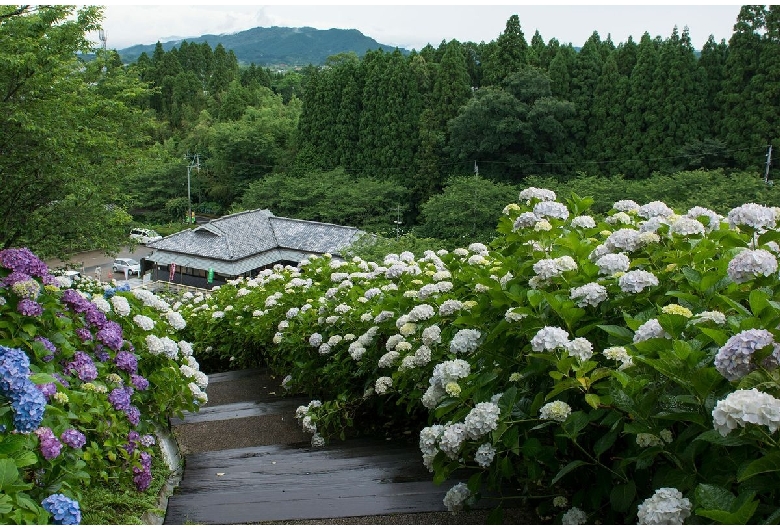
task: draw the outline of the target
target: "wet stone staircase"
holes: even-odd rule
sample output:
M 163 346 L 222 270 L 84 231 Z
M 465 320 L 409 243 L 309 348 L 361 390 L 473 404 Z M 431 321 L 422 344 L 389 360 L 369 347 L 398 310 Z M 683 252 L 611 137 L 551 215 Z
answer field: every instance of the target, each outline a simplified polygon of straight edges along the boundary
M 424 466 L 415 440 L 358 439 L 332 443 L 320 448 L 312 448 L 308 434 L 302 432 L 294 416 L 296 407 L 309 402 L 307 397 L 282 398 L 278 381 L 262 370 L 252 369 L 209 375 L 209 403 L 198 412 L 171 421 L 172 431 L 185 462 L 182 480 L 168 501 L 164 524 L 480 524 L 486 523 L 489 504 L 476 506 L 484 509 L 453 514 L 447 512 L 442 500 L 448 489 L 459 480 L 453 479 L 437 486 Z M 504 523 L 531 524 L 539 521 L 520 510 L 508 510 Z

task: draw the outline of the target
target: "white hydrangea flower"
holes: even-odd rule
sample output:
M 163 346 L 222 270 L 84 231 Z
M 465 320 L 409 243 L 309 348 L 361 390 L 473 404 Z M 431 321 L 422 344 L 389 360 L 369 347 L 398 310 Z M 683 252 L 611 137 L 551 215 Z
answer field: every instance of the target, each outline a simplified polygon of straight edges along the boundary
M 539 413 L 540 413 L 539 418 L 543 420 L 550 420 L 562 422 L 567 418 L 572 411 L 571 407 L 563 401 L 557 400 L 552 402 L 548 403 L 541 407 Z
M 727 436 L 730 432 L 738 427 L 744 427 L 748 424 L 766 426 L 772 434 L 780 428 L 780 400 L 768 394 L 754 388 L 747 390 L 737 390 L 717 402 L 712 414 L 714 428 L 723 436 Z
M 128 300 L 122 296 L 115 295 L 111 299 L 111 303 L 115 312 L 120 316 L 125 317 L 130 314 L 131 310 Z
M 520 192 L 519 197 L 519 201 L 526 201 L 527 204 L 530 204 L 531 199 L 536 199 L 540 201 L 556 201 L 556 195 L 554 191 L 542 188 L 528 187 Z
M 632 218 L 624 212 L 618 212 L 609 216 L 604 219 L 605 222 L 612 225 L 621 224 L 632 224 L 633 222 Z
M 683 497 L 681 492 L 674 488 L 659 488 L 652 497 L 648 498 L 638 506 L 638 511 L 637 515 L 639 524 L 661 524 L 665 525 L 674 524 L 682 525 L 684 521 L 691 513 L 692 504 L 688 499 Z
M 639 216 L 648 219 L 654 217 L 668 217 L 674 214 L 674 211 L 661 201 L 653 201 L 638 208 L 637 212 Z
M 538 331 L 531 341 L 532 350 L 537 352 L 544 351 L 553 351 L 558 348 L 564 348 L 569 342 L 569 337 L 568 332 L 558 327 L 547 326 Z
M 724 217 L 709 209 L 697 206 L 688 210 L 686 217 L 697 219 L 701 217 L 707 217 L 709 220 L 707 226 L 707 231 L 711 231 L 715 229 L 719 228 L 721 221 Z
M 695 219 L 684 217 L 681 218 L 672 223 L 670 227 L 670 234 L 677 234 L 682 236 L 699 235 L 703 235 L 706 233 L 706 229 L 702 223 Z
M 477 448 L 474 459 L 477 464 L 484 468 L 489 467 L 495 457 L 496 451 L 494 447 L 489 443 L 484 443 Z
M 467 264 L 475 266 L 483 266 L 489 264 L 489 261 L 483 256 L 478 254 L 474 254 L 468 258 Z
M 625 212 L 638 211 L 640 207 L 638 203 L 632 200 L 619 200 L 613 204 L 613 209 Z
M 383 376 L 377 379 L 375 383 L 375 391 L 377 395 L 381 395 L 385 394 L 392 388 L 393 382 L 391 377 Z
M 461 482 L 452 487 L 445 495 L 443 501 L 449 512 L 457 513 L 461 511 L 464 505 L 471 495 L 471 493 L 467 485 Z
M 165 352 L 165 347 L 161 339 L 154 335 L 150 334 L 145 337 L 145 341 L 149 352 L 154 355 L 159 355 Z
M 429 346 L 441 343 L 441 330 L 438 325 L 433 325 L 423 330 L 422 334 L 421 339 L 424 345 Z
M 450 343 L 450 351 L 453 353 L 472 353 L 477 349 L 481 335 L 480 331 L 472 329 L 462 329 L 457 332 Z
M 385 354 L 379 359 L 378 364 L 378 368 L 388 368 L 393 366 L 399 358 L 400 354 L 398 351 L 393 350 Z
M 575 507 L 571 507 L 567 512 L 563 514 L 561 522 L 564 525 L 579 525 L 587 523 L 587 515 L 582 509 Z
M 566 497 L 560 496 L 556 496 L 553 500 L 553 506 L 557 508 L 564 508 L 568 505 L 568 501 Z
M 618 279 L 618 284 L 623 292 L 632 293 L 638 293 L 649 287 L 654 287 L 659 285 L 659 280 L 653 273 L 642 270 L 634 270 L 626 273 Z
M 610 347 L 603 350 L 602 354 L 609 359 L 617 361 L 622 363 L 625 365 L 629 365 L 633 364 L 633 360 L 624 347 L 620 346 L 613 346 L 615 347 Z
M 438 364 L 434 367 L 433 374 L 429 382 L 432 385 L 437 385 L 443 388 L 447 382 L 454 381 L 467 377 L 470 373 L 470 366 L 468 362 L 460 359 L 456 359 L 442 362 Z
M 325 445 L 325 440 L 320 433 L 315 432 L 312 437 L 311 442 L 311 446 L 317 448 L 326 446 Z
M 613 275 L 619 272 L 628 272 L 630 265 L 630 259 L 624 253 L 608 253 L 599 257 L 595 263 L 599 268 L 599 273 L 603 275 Z
M 692 324 L 706 322 L 712 322 L 718 325 L 722 325 L 726 323 L 726 318 L 724 314 L 718 311 L 705 311 L 696 315 L 691 319 L 690 323 Z
M 462 309 L 463 305 L 460 301 L 456 300 L 447 300 L 442 302 L 439 308 L 439 316 L 445 317 L 452 315 L 456 313 Z
M 424 320 L 427 320 L 435 315 L 436 313 L 433 307 L 427 304 L 420 304 L 422 305 L 415 306 L 409 313 L 407 317 L 407 322 L 416 322 Z
M 520 308 L 514 307 L 508 309 L 505 313 L 504 319 L 510 323 L 517 322 L 521 320 L 527 316 L 527 315 L 523 313 L 518 313 L 514 311 Z
M 570 299 L 576 301 L 578 307 L 585 307 L 589 306 L 596 307 L 600 303 L 606 300 L 608 296 L 606 288 L 598 283 L 592 282 L 570 290 Z
M 309 343 L 311 346 L 316 348 L 320 346 L 323 342 L 323 338 L 321 334 L 314 332 L 309 338 Z
M 108 301 L 104 298 L 100 297 L 95 297 L 92 301 L 95 306 L 102 312 L 107 313 L 111 311 L 111 306 Z
M 630 252 L 638 249 L 642 246 L 639 238 L 641 234 L 638 230 L 627 228 L 622 228 L 610 234 L 605 241 L 606 246 L 611 249 L 622 250 Z
M 534 226 L 534 231 L 541 232 L 546 232 L 552 230 L 552 226 L 548 220 L 544 219 L 539 220 Z
M 374 322 L 378 324 L 385 321 L 390 319 L 394 317 L 394 312 L 392 311 L 383 310 L 374 318 Z
M 488 250 L 487 246 L 482 243 L 476 242 L 469 245 L 468 248 L 470 252 L 482 255 L 488 255 Z
M 324 356 L 330 354 L 331 350 L 331 345 L 327 343 L 321 343 L 318 350 L 319 354 Z
M 730 210 L 727 215 L 727 219 L 731 228 L 739 226 L 748 226 L 756 230 L 774 227 L 776 222 L 775 211 L 771 208 L 753 203 L 748 203 Z
M 540 217 L 548 217 L 565 220 L 569 217 L 569 212 L 567 206 L 561 203 L 552 201 L 545 201 L 536 204 L 533 209 L 533 213 Z
M 570 356 L 577 358 L 581 363 L 591 358 L 593 354 L 593 347 L 589 340 L 585 338 L 575 338 L 566 345 L 565 347 Z
M 594 228 L 596 225 L 595 220 L 591 216 L 585 215 L 574 217 L 571 221 L 571 226 L 574 228 L 586 228 L 584 229 Z
M 513 231 L 517 231 L 524 228 L 530 228 L 535 226 L 540 219 L 537 215 L 532 212 L 525 212 L 518 216 L 514 222 L 513 227 Z
M 662 446 L 663 444 L 662 440 L 657 436 L 653 434 L 649 433 L 640 433 L 636 435 L 636 442 L 638 446 L 644 448 L 649 447 Z
M 472 440 L 476 440 L 480 437 L 496 429 L 497 428 L 500 411 L 499 407 L 495 404 L 491 402 L 482 402 L 475 405 L 473 409 L 468 413 L 464 421 L 465 428 L 467 437 Z
M 736 283 L 743 283 L 753 279 L 758 276 L 769 276 L 777 272 L 778 268 L 777 258 L 767 250 L 761 249 L 753 250 L 747 249 L 741 252 L 729 261 L 727 272 L 730 279 Z
M 154 328 L 155 324 L 154 320 L 144 315 L 139 315 L 133 316 L 133 322 L 139 327 L 145 331 L 150 331 Z
M 451 458 L 455 459 L 458 458 L 458 454 L 461 447 L 467 438 L 466 428 L 464 423 L 460 422 L 458 423 L 450 424 L 446 425 L 439 442 L 439 448 Z
M 639 326 L 634 335 L 633 339 L 633 343 L 638 343 L 655 338 L 662 338 L 671 339 L 670 335 L 664 331 L 657 319 L 651 319 Z

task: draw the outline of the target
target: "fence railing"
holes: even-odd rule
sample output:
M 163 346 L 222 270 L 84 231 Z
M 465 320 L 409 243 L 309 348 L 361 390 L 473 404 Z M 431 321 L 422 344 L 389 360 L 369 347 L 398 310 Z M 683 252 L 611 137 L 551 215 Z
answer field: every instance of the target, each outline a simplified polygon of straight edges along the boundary
M 208 293 L 212 290 L 166 281 L 156 280 L 149 282 L 145 282 L 142 287 L 153 292 L 161 291 L 178 294 L 185 292 L 199 293 Z

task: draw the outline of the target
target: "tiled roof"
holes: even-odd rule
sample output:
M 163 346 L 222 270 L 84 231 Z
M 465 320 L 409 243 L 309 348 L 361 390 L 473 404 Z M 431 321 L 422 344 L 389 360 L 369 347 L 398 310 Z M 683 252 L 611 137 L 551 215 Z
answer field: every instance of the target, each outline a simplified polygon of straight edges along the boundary
M 358 238 L 363 233 L 356 228 L 332 224 L 277 217 L 264 208 L 228 215 L 193 229 L 188 229 L 168 236 L 147 246 L 162 252 L 154 252 L 150 258 L 154 261 L 155 254 L 169 262 L 174 255 L 184 255 L 179 263 L 183 263 L 186 258 L 195 258 L 208 261 L 217 260 L 230 263 L 233 270 L 239 262 L 266 262 L 281 249 L 289 249 L 306 253 L 331 253 L 335 254 Z

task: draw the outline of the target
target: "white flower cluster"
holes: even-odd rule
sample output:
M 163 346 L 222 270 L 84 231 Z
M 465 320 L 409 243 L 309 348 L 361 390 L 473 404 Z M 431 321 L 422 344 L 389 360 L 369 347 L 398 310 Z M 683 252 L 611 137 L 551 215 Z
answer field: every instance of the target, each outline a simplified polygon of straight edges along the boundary
M 670 227 L 670 234 L 675 234 L 683 236 L 698 235 L 705 235 L 706 230 L 703 224 L 696 219 L 685 217 L 681 217 L 672 223 Z
M 538 331 L 531 341 L 532 350 L 537 352 L 546 351 L 553 351 L 559 348 L 564 348 L 569 342 L 569 337 L 568 332 L 558 327 L 547 326 Z
M 102 312 L 107 313 L 111 311 L 111 306 L 108 301 L 104 298 L 100 297 L 94 297 L 92 300 L 93 304 Z
M 567 343 L 565 347 L 569 355 L 576 358 L 581 362 L 583 362 L 591 358 L 593 354 L 593 347 L 589 340 L 585 338 L 576 338 Z
M 661 201 L 653 201 L 638 208 L 637 213 L 640 217 L 647 219 L 654 217 L 667 217 L 674 215 L 674 211 Z
M 533 269 L 538 276 L 540 280 L 547 280 L 561 275 L 566 272 L 577 270 L 577 265 L 573 258 L 569 256 L 563 256 L 552 259 L 543 259 L 534 264 Z
M 630 259 L 624 253 L 607 253 L 598 258 L 595 263 L 599 268 L 599 273 L 603 275 L 612 275 L 621 272 L 627 272 L 630 266 Z
M 618 370 L 622 370 L 633 365 L 633 360 L 624 347 L 620 346 L 613 346 L 615 347 L 606 348 L 602 353 L 607 359 L 617 361 L 622 363 Z
M 528 315 L 524 313 L 518 313 L 514 311 L 521 308 L 513 307 L 508 309 L 505 313 L 504 319 L 510 323 L 517 322 L 521 320 Z
M 168 323 L 176 330 L 183 330 L 186 326 L 186 322 L 180 313 L 173 311 L 167 311 L 166 316 Z
M 354 361 L 359 361 L 362 357 L 362 356 L 366 351 L 366 347 L 372 343 L 378 330 L 378 326 L 373 326 L 364 333 L 349 345 L 348 352 Z
M 433 472 L 432 462 L 438 452 L 438 443 L 444 431 L 444 426 L 440 425 L 434 425 L 423 428 L 420 433 L 420 437 L 419 446 L 423 456 L 423 460 L 424 464 L 429 471 Z
M 468 362 L 459 359 L 446 361 L 438 364 L 434 367 L 432 376 L 429 380 L 429 386 L 421 399 L 424 406 L 429 409 L 434 409 L 446 394 L 446 387 L 448 383 L 457 381 L 468 376 L 471 368 Z
M 145 331 L 151 331 L 155 325 L 155 321 L 149 317 L 140 314 L 133 317 L 133 322 L 139 327 Z
M 753 279 L 759 276 L 769 276 L 777 272 L 778 268 L 777 258 L 767 250 L 761 249 L 753 250 L 745 249 L 733 258 L 728 264 L 727 273 L 730 279 L 736 283 L 743 283 Z
M 613 209 L 620 211 L 628 212 L 633 211 L 638 211 L 640 205 L 636 202 L 632 200 L 619 200 L 613 204 Z
M 390 319 L 394 317 L 394 313 L 393 311 L 383 310 L 374 318 L 374 323 L 378 324 Z
M 562 422 L 567 418 L 572 411 L 571 407 L 563 401 L 557 400 L 552 402 L 548 403 L 541 407 L 539 413 L 540 413 L 539 418 L 543 420 L 550 420 Z
M 492 444 L 488 443 L 484 443 L 477 448 L 474 459 L 477 464 L 484 468 L 489 467 L 495 457 L 496 451 Z
M 639 326 L 636 331 L 633 338 L 633 343 L 638 343 L 655 338 L 662 338 L 671 339 L 671 335 L 665 332 L 657 319 L 651 319 Z
M 463 306 L 462 302 L 457 300 L 451 299 L 443 301 L 439 308 L 439 316 L 444 317 L 450 316 L 456 313 L 461 310 Z
M 323 342 L 323 338 L 321 334 L 314 332 L 309 338 L 309 343 L 311 346 L 316 348 L 320 346 Z
M 481 335 L 480 331 L 472 329 L 462 329 L 455 334 L 450 344 L 450 352 L 458 354 L 459 353 L 472 353 L 477 349 Z
M 423 304 L 416 306 L 411 310 L 407 316 L 407 322 L 416 322 L 429 319 L 434 316 L 436 312 L 433 307 L 427 304 Z
M 564 220 L 569 217 L 569 212 L 567 206 L 561 203 L 552 201 L 545 201 L 536 204 L 533 209 L 534 214 L 540 217 L 549 217 Z
M 632 270 L 620 277 L 618 281 L 619 286 L 623 292 L 632 293 L 638 293 L 649 287 L 654 287 L 659 285 L 659 280 L 653 273 L 642 270 Z
M 774 344 L 774 337 L 769 331 L 762 329 L 750 329 L 741 332 L 731 338 L 719 349 L 714 361 L 716 369 L 729 381 L 734 381 L 740 379 L 757 368 L 752 359 L 753 354 L 757 351 Z M 777 367 L 780 356 L 780 352 L 776 347 L 774 352 L 764 360 L 764 366 L 769 369 Z
M 530 228 L 535 226 L 541 219 L 532 212 L 524 212 L 517 217 L 514 222 L 513 226 L 513 230 L 517 231 L 524 228 Z
M 629 225 L 633 223 L 632 219 L 627 213 L 623 212 L 618 212 L 605 218 L 604 221 L 609 224 L 614 225 L 620 224 Z
M 704 311 L 694 316 L 690 321 L 691 325 L 692 324 L 707 322 L 712 322 L 718 325 L 722 325 L 726 323 L 726 318 L 724 314 L 718 311 Z
M 595 282 L 592 282 L 570 290 L 570 299 L 576 301 L 579 308 L 590 306 L 595 307 L 600 303 L 607 299 L 607 291 L 605 287 Z
M 760 391 L 754 388 L 747 390 L 737 390 L 717 402 L 712 414 L 714 428 L 724 437 L 738 427 L 743 427 L 747 424 L 766 426 L 772 434 L 780 428 L 780 400 L 769 394 Z
M 377 379 L 375 383 L 375 391 L 377 395 L 381 395 L 385 394 L 392 388 L 393 382 L 391 377 L 383 376 Z
M 166 312 L 170 309 L 170 305 L 153 293 L 144 289 L 135 289 L 131 291 L 145 306 L 153 308 L 161 312 Z
M 456 513 L 461 511 L 467 500 L 471 497 L 471 493 L 467 485 L 461 482 L 453 486 L 445 495 L 443 500 L 444 504 L 450 512 Z
M 473 409 L 468 413 L 464 421 L 467 437 L 474 440 L 496 429 L 497 427 L 500 410 L 498 406 L 491 402 L 482 402 L 475 405 Z
M 638 506 L 638 524 L 668 525 L 673 524 L 681 525 L 684 521 L 691 513 L 692 504 L 688 499 L 683 497 L 681 492 L 674 488 L 659 488 L 651 497 L 647 499 Z
M 421 345 L 413 355 L 407 355 L 402 361 L 399 371 L 404 371 L 412 368 L 425 366 L 432 360 L 431 349 L 425 345 Z
M 421 335 L 421 339 L 424 345 L 429 346 L 429 347 L 434 344 L 441 344 L 441 330 L 438 325 L 435 324 L 424 329 Z
M 556 195 L 554 191 L 541 188 L 530 187 L 521 191 L 519 195 L 519 201 L 525 201 L 528 205 L 532 199 L 536 199 L 540 201 L 556 201 Z
M 594 228 L 596 225 L 595 221 L 592 216 L 585 215 L 577 216 L 572 219 L 570 224 L 574 228 L 586 228 L 584 229 Z
M 111 299 L 111 303 L 115 312 L 120 316 L 125 317 L 129 315 L 131 311 L 131 308 L 128 301 L 125 297 L 121 296 L 115 294 Z
M 748 203 L 741 206 L 731 209 L 727 215 L 728 222 L 731 228 L 739 226 L 748 226 L 756 230 L 762 230 L 770 227 L 774 227 L 776 222 L 774 209 L 753 203 Z
M 626 228 L 615 231 L 609 235 L 603 244 L 609 249 L 615 250 L 634 251 L 641 247 L 641 243 L 640 238 L 641 234 L 638 230 Z
M 686 217 L 696 219 L 703 217 L 707 217 L 708 219 L 707 231 L 711 231 L 719 227 L 722 219 L 722 216 L 711 210 L 703 207 L 696 206 L 688 210 Z
M 563 514 L 561 522 L 564 525 L 579 525 L 587 523 L 587 515 L 581 508 L 573 507 Z

